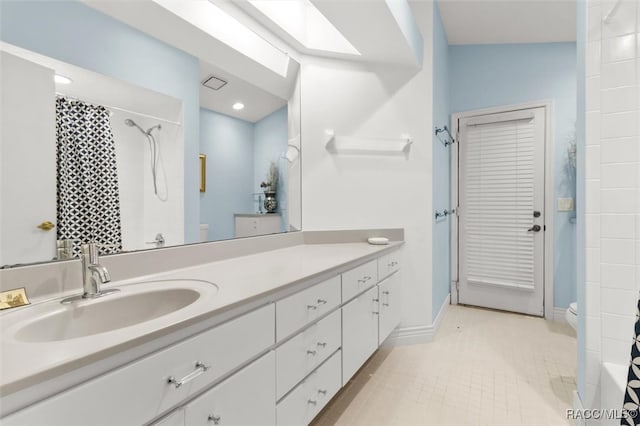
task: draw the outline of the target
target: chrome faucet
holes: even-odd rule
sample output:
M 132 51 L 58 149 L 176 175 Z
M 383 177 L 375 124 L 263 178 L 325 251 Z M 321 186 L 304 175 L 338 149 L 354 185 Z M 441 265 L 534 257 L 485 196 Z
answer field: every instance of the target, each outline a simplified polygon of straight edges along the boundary
M 101 290 L 101 285 L 111 281 L 110 275 L 107 269 L 99 263 L 99 249 L 100 245 L 95 243 L 90 243 L 82 246 L 81 253 L 83 284 L 83 294 L 67 298 L 60 302 L 64 304 L 87 299 L 91 299 L 101 297 L 111 293 L 119 291 L 119 289 L 115 289 Z

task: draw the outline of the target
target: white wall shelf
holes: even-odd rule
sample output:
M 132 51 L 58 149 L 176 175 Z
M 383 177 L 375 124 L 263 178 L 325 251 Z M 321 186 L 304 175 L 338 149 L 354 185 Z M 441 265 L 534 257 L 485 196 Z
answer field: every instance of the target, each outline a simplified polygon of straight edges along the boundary
M 334 154 L 368 154 L 372 155 L 389 154 L 408 154 L 414 139 L 409 134 L 404 134 L 399 138 L 369 138 L 342 136 L 337 136 L 333 130 L 325 130 L 325 148 L 330 152 Z

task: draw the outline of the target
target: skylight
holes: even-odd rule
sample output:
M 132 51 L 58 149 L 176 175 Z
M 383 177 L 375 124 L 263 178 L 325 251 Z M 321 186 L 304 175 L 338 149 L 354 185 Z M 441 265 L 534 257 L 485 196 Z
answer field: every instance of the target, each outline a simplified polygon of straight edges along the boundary
M 250 4 L 271 20 L 301 44 L 308 49 L 354 55 L 360 55 L 360 53 L 318 9 L 308 0 L 249 0 Z
M 282 76 L 286 76 L 289 64 L 289 57 L 243 24 L 217 6 L 208 1 L 186 1 L 164 0 L 152 0 L 156 3 L 227 45 L 249 57 Z

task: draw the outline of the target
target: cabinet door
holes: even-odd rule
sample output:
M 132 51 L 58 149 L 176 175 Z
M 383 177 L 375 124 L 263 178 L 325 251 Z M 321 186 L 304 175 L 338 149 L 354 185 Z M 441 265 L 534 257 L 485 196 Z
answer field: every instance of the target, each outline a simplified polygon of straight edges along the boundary
M 378 321 L 379 317 L 378 308 L 378 287 L 375 286 L 346 305 L 342 308 L 343 340 L 343 385 L 345 385 L 348 381 L 378 347 Z
M 398 325 L 400 321 L 400 294 L 401 286 L 400 271 L 398 271 L 379 284 L 380 313 L 379 317 L 379 338 L 378 343 L 381 344 L 391 333 Z
M 275 369 L 275 355 L 272 351 L 230 377 L 186 406 L 185 426 L 210 426 L 214 425 L 235 426 L 271 426 L 276 424 Z
M 195 336 L 54 396 L 1 419 L 2 426 L 24 426 L 28 425 L 67 426 L 136 426 L 150 421 L 195 394 L 268 348 L 274 343 L 274 304 L 269 304 Z M 182 385 L 177 385 L 174 380 L 184 381 Z
M 266 214 L 257 220 L 257 234 L 260 235 L 271 234 L 280 232 L 280 228 L 281 216 L 278 214 Z

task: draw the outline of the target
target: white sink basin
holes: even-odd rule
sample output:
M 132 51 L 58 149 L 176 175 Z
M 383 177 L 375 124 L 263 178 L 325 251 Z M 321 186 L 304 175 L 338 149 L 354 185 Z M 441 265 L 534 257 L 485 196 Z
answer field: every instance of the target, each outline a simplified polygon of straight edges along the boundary
M 30 343 L 54 342 L 80 338 L 123 329 L 157 319 L 180 311 L 196 303 L 204 296 L 210 296 L 218 291 L 218 287 L 210 282 L 198 280 L 157 280 L 118 286 L 121 291 L 107 295 L 101 298 L 84 300 L 75 303 L 63 305 L 56 301 L 52 301 L 33 306 L 28 319 L 15 325 L 9 333 L 16 341 Z

